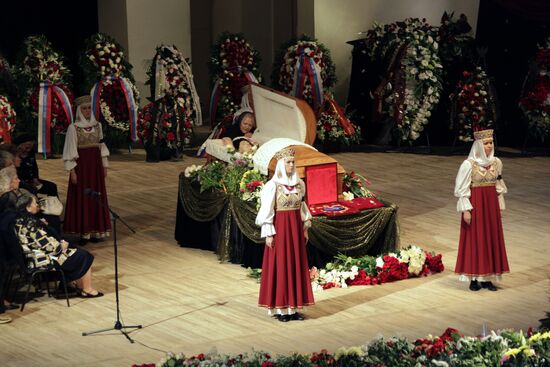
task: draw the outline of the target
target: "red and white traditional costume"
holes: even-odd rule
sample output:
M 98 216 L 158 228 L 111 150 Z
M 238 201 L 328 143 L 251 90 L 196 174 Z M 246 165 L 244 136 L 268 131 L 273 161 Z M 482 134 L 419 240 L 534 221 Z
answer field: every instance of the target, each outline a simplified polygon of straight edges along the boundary
M 295 171 L 288 177 L 285 168 L 285 158 L 291 157 L 293 150 L 287 149 L 278 153 L 278 160 L 273 178 L 265 184 L 261 194 L 261 206 L 256 219 L 256 224 L 261 226 L 261 237 L 274 236 L 272 248 L 266 246 L 264 251 L 259 298 L 259 306 L 268 308 L 268 314 L 287 315 L 292 315 L 305 306 L 314 304 L 314 300 L 310 280 L 304 230 L 310 227 L 312 217 L 306 204 L 303 200 L 305 193 L 305 184 L 297 175 Z M 291 153 L 285 155 L 284 151 Z
M 85 118 L 78 105 L 76 113 L 77 117 L 75 122 L 68 127 L 64 147 L 63 158 L 66 171 L 74 169 L 77 177 L 77 185 L 73 184 L 69 178 L 63 233 L 76 234 L 84 238 L 102 238 L 108 236 L 111 230 L 111 223 L 109 214 L 104 170 L 108 165 L 109 150 L 103 142 L 103 136 L 101 124 L 95 120 L 93 112 L 89 121 Z
M 483 139 L 492 137 L 492 130 L 476 131 L 476 137 L 467 160 L 462 163 L 456 179 L 455 190 L 455 195 L 458 199 L 457 210 L 462 213 L 471 211 L 471 223 L 467 225 L 462 216 L 458 255 L 455 270 L 461 281 L 491 281 L 499 278 L 503 274 L 509 272 L 500 211 L 505 209 L 504 194 L 508 192 L 502 177 L 502 161 L 494 156 L 494 149 L 487 157 L 483 144 Z

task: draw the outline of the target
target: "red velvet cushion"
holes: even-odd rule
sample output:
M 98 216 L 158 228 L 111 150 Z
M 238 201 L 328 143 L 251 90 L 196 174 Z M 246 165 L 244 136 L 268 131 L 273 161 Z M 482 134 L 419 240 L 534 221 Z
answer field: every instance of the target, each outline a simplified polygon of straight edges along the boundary
M 306 181 L 306 200 L 309 206 L 310 205 L 335 202 L 337 201 L 337 167 L 336 163 L 324 164 L 311 166 L 307 166 L 305 175 Z

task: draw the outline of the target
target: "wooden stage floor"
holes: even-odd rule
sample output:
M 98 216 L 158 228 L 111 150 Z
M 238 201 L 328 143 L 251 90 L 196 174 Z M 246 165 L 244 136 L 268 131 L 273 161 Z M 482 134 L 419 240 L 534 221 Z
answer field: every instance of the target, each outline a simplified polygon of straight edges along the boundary
M 137 343 L 131 344 L 117 331 L 82 337 L 81 332 L 112 327 L 116 318 L 115 309 L 113 248 L 111 241 L 85 246 L 95 255 L 94 276 L 96 286 L 107 294 L 99 299 L 72 299 L 68 309 L 64 301 L 42 297 L 28 304 L 23 313 L 18 310 L 7 313 L 15 319 L 10 324 L 0 325 L 0 359 L 2 366 L 130 366 L 134 363 L 157 362 L 164 356 L 164 351 L 183 352 L 187 355 L 210 351 L 215 348 L 222 353 L 236 353 L 262 349 L 272 353 L 309 352 L 363 344 L 378 336 L 405 336 L 413 339 L 442 333 L 446 327 L 453 327 L 468 335 L 478 335 L 485 323 L 489 329 L 536 327 L 550 308 L 549 298 L 550 192 L 550 157 L 504 158 L 504 176 L 510 191 L 503 220 L 511 273 L 503 279 L 498 292 L 472 292 L 452 274 L 457 253 L 459 221 L 453 196 L 454 178 L 463 157 L 403 154 L 399 153 L 343 153 L 333 155 L 348 171 L 354 170 L 372 181 L 371 189 L 389 200 L 398 204 L 402 246 L 413 244 L 442 254 L 446 271 L 434 276 L 371 287 L 355 287 L 348 289 L 333 289 L 315 294 L 317 304 L 306 311 L 307 321 L 282 323 L 267 317 L 265 311 L 257 307 L 258 284 L 247 276 L 245 269 L 237 265 L 219 263 L 214 253 L 179 247 L 174 240 L 175 211 L 179 173 L 188 165 L 202 163 L 199 159 L 187 157 L 183 162 L 145 163 L 143 150 L 112 157 L 107 183 L 110 204 L 138 233 L 132 235 L 123 225 L 119 226 L 119 245 L 120 297 L 123 320 L 126 325 L 143 324 L 144 328 L 130 333 Z M 42 177 L 57 182 L 63 202 L 68 178 L 60 159 L 39 161 Z

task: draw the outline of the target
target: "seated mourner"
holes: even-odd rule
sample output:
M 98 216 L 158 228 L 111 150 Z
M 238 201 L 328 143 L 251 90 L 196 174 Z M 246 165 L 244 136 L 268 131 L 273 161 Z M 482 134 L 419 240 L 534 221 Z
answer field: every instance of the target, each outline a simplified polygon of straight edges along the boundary
M 15 224 L 15 230 L 20 244 L 30 260 L 30 266 L 40 267 L 55 264 L 59 265 L 64 272 L 68 282 L 74 281 L 81 297 L 86 298 L 100 297 L 104 295 L 92 286 L 92 275 L 91 266 L 94 258 L 90 253 L 83 249 L 79 248 L 69 248 L 69 243 L 59 238 L 58 234 L 41 219 L 37 215 L 40 210 L 35 195 L 24 194 L 17 198 L 16 207 L 18 212 Z

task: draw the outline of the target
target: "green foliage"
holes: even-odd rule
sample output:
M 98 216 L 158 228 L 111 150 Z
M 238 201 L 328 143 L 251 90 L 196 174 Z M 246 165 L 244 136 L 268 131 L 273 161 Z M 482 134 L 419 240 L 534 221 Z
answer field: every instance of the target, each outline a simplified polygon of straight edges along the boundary
M 342 254 L 339 254 L 334 257 L 333 263 L 327 263 L 326 266 L 327 270 L 337 269 L 342 267 L 349 270 L 352 266 L 356 266 L 360 269 L 363 269 L 368 275 L 373 276 L 377 276 L 376 265 L 376 257 L 367 255 L 361 257 L 355 258 Z
M 204 166 L 198 173 L 197 178 L 200 185 L 200 192 L 211 190 L 222 190 L 226 191 L 223 183 L 223 179 L 225 171 L 225 164 L 218 161 L 214 161 L 209 164 Z
M 365 359 L 368 364 L 376 365 L 398 367 L 411 367 L 416 365 L 416 360 L 412 357 L 413 345 L 408 340 L 401 338 L 390 338 L 386 340 L 380 338 L 370 343 L 367 348 L 367 356 Z

